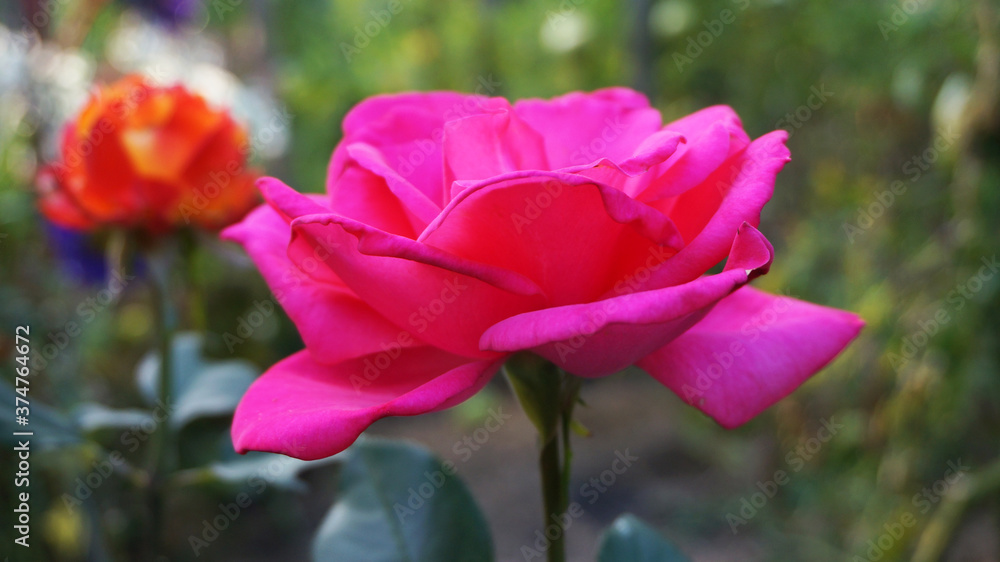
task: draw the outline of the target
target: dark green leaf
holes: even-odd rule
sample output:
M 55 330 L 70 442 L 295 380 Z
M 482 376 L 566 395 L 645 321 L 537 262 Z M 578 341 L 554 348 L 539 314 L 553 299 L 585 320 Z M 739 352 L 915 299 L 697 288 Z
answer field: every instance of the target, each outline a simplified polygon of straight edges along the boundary
M 339 497 L 322 524 L 313 544 L 313 557 L 318 562 L 437 562 L 448 560 L 476 562 L 493 560 L 493 546 L 486 522 L 468 491 L 457 477 L 447 475 L 454 472 L 454 465 L 445 464 L 425 450 L 414 445 L 398 442 L 367 440 L 358 443 L 351 448 L 341 473 Z
M 73 409 L 72 417 L 81 430 L 88 433 L 104 429 L 125 429 L 138 426 L 152 419 L 148 412 L 136 409 L 120 410 L 109 408 L 100 404 L 87 402 L 79 405 Z
M 217 482 L 233 485 L 251 485 L 258 486 L 262 483 L 269 487 L 273 486 L 277 488 L 303 492 L 308 491 L 305 484 L 298 476 L 306 470 L 331 463 L 341 459 L 339 455 L 315 461 L 305 461 L 278 454 L 252 452 L 237 459 L 214 463 L 204 467 L 184 471 L 177 474 L 176 483 L 183 484 Z
M 260 371 L 249 362 L 241 360 L 217 361 L 206 361 L 202 356 L 202 344 L 200 336 L 190 333 L 181 333 L 174 338 L 172 361 L 171 399 L 169 403 L 171 411 L 170 423 L 172 427 L 179 428 L 198 418 L 227 415 L 233 412 L 239 401 Z M 153 353 L 146 356 L 140 364 L 137 371 L 138 384 L 142 392 L 151 403 L 155 403 L 160 369 L 160 358 Z
M 619 517 L 603 534 L 599 547 L 598 562 L 687 562 L 688 558 L 682 554 L 653 529 L 632 514 L 626 514 Z

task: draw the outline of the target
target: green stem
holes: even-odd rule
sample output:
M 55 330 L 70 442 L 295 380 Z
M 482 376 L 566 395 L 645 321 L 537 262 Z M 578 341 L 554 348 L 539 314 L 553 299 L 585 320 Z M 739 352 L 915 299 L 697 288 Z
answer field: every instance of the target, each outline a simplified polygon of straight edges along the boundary
M 540 357 L 526 354 L 518 354 L 508 360 L 505 370 L 522 407 L 539 432 L 541 448 L 539 462 L 543 500 L 543 512 L 542 531 L 550 541 L 547 551 L 547 562 L 564 562 L 566 558 L 565 541 L 565 529 L 562 525 L 564 515 L 568 509 L 572 451 L 570 441 L 573 409 L 578 399 L 581 379 L 568 374 Z M 560 527 L 560 532 L 553 538 L 544 530 L 553 525 Z
M 571 478 L 571 466 L 573 456 L 571 438 L 571 429 L 573 421 L 573 411 L 578 400 L 582 379 L 561 371 L 559 373 L 563 376 L 561 398 L 562 396 L 561 419 L 561 432 L 563 448 L 562 497 L 561 511 L 565 512 L 569 504 L 570 493 L 569 489 Z
M 164 484 L 174 465 L 172 436 L 170 425 L 172 370 L 172 351 L 174 331 L 174 316 L 169 289 L 170 261 L 168 255 L 154 255 L 150 253 L 149 259 L 151 290 L 156 311 L 158 350 L 160 361 L 157 391 L 157 403 L 154 407 L 163 411 L 157 419 L 160 420 L 152 437 L 150 453 L 148 499 L 150 511 L 150 539 L 147 546 L 155 553 L 162 553 L 166 550 L 163 538 L 163 529 L 165 522 L 165 505 Z
M 561 468 L 559 438 L 554 435 L 542 447 L 540 459 L 540 464 L 543 500 L 543 519 L 542 532 L 545 533 L 545 528 L 553 523 L 558 525 L 565 510 L 564 505 L 564 472 Z M 565 558 L 565 530 L 561 530 L 557 537 L 552 539 L 547 552 L 547 562 L 563 562 Z

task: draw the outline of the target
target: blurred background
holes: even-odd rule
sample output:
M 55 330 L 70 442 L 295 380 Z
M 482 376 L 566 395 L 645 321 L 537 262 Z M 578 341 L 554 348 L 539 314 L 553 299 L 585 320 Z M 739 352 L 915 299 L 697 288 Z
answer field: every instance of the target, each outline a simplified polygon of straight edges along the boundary
M 575 439 L 574 496 L 587 512 L 569 531 L 571 560 L 592 560 L 598 532 L 625 510 L 645 519 L 695 561 L 758 560 L 1000 560 L 1000 250 L 1000 6 L 994 1 L 674 0 L 311 0 L 272 2 L 261 0 L 21 0 L 0 4 L 0 356 L 4 381 L 13 382 L 14 326 L 31 324 L 37 347 L 54 344 L 31 381 L 35 421 L 52 424 L 32 454 L 33 556 L 40 560 L 138 560 L 130 481 L 139 476 L 119 466 L 80 502 L 67 501 L 113 450 L 129 453 L 121 432 L 142 420 L 109 429 L 94 404 L 127 411 L 145 404 L 135 374 L 154 334 L 148 289 L 141 278 L 110 298 L 101 240 L 77 236 L 45 223 L 36 210 L 34 180 L 38 166 L 56 155 L 58 130 L 81 106 L 93 84 L 139 71 L 162 81 L 180 81 L 228 108 L 249 127 L 255 165 L 302 191 L 320 191 L 345 111 L 368 95 L 405 90 L 453 89 L 522 99 L 623 84 L 642 90 L 668 121 L 705 106 L 722 103 L 735 107 L 752 138 L 777 128 L 788 129 L 793 160 L 781 174 L 760 228 L 776 246 L 775 266 L 755 284 L 762 289 L 857 312 L 869 323 L 857 342 L 819 376 L 745 427 L 725 431 L 639 371 L 585 384 L 579 418 L 594 434 Z M 418 418 L 382 420 L 369 433 L 414 439 L 454 463 L 490 522 L 498 561 L 522 560 L 520 546 L 532 543 L 540 510 L 534 433 L 500 376 L 480 396 L 452 410 Z M 252 316 L 270 292 L 240 250 L 201 234 L 186 243 L 189 290 L 182 296 L 180 326 L 202 332 L 205 361 L 239 359 L 256 373 L 303 346 L 283 311 Z M 196 556 L 202 560 L 297 560 L 306 558 L 310 539 L 335 497 L 336 466 L 279 462 L 249 508 Z M 209 459 L 233 460 L 225 416 L 205 416 L 184 427 L 179 463 L 187 470 L 170 495 L 165 533 L 175 561 L 196 559 L 189 537 L 203 537 L 204 524 L 275 459 L 239 464 L 241 472 L 196 469 Z M 639 459 L 591 503 L 583 486 L 610 467 L 617 449 Z M 1 487 L 0 534 L 12 560 L 31 560 L 12 546 L 11 482 Z M 462 440 L 484 427 L 492 408 L 512 416 L 471 450 Z M 80 334 L 64 339 L 59 335 L 70 320 L 84 321 Z M 15 464 L 11 448 L 0 450 L 4 471 Z

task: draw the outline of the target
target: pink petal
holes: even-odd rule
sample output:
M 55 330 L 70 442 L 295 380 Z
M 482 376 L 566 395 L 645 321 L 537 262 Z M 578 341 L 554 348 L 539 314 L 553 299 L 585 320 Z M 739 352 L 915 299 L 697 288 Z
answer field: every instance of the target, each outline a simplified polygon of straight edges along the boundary
M 755 226 L 759 223 L 761 210 L 773 193 L 776 175 L 790 159 L 788 150 L 784 144 L 788 134 L 784 131 L 775 131 L 757 139 L 721 167 L 698 186 L 678 196 L 659 200 L 649 204 L 668 215 L 677 225 L 686 243 L 685 247 L 664 267 L 653 273 L 648 281 L 641 284 L 641 289 L 659 288 L 689 282 L 722 261 L 732 244 L 732 234 L 744 221 Z
M 667 345 L 637 363 L 641 367 L 688 402 L 713 418 L 724 427 L 733 428 L 745 423 L 790 393 L 835 358 L 860 332 L 865 323 L 854 314 L 785 297 L 774 296 L 745 286 L 724 299 L 697 325 Z
M 542 306 L 545 300 L 541 289 L 529 279 L 512 271 L 468 260 L 437 248 L 379 230 L 344 217 L 330 214 L 304 216 L 292 222 L 293 238 L 289 248 L 289 258 L 318 280 L 330 276 L 341 280 L 365 302 L 391 321 L 431 345 L 468 357 L 495 357 L 495 353 L 481 351 L 478 346 L 479 335 L 489 326 L 503 318 Z
M 330 178 L 328 189 L 332 209 L 339 214 L 370 225 L 384 231 L 411 238 L 415 238 L 422 228 L 420 217 L 409 211 L 391 187 L 385 176 L 381 175 L 362 165 L 352 158 L 348 157 L 339 176 Z M 342 153 L 357 156 L 361 149 L 358 144 L 342 149 Z
M 397 200 L 393 202 L 393 207 L 403 211 L 410 224 L 412 232 L 419 232 L 440 213 L 441 208 L 389 165 L 381 152 L 370 145 L 355 142 L 344 149 L 350 159 L 345 165 L 345 176 L 331 188 L 335 211 L 339 212 L 343 205 L 358 205 L 363 204 L 359 199 L 363 198 L 362 189 L 377 186 L 382 192 L 383 197 L 369 202 L 372 206 L 365 214 L 371 216 L 377 215 L 378 203 L 385 199 L 389 199 L 386 189 Z M 356 183 L 350 179 L 352 166 L 357 166 L 373 174 L 383 181 L 378 180 Z
M 430 92 L 383 95 L 368 98 L 357 105 L 346 116 L 344 122 L 345 137 L 334 153 L 328 173 L 328 191 L 333 191 L 334 185 L 342 175 L 344 167 L 349 158 L 345 147 L 358 142 L 367 144 L 375 148 L 382 154 L 385 161 L 400 177 L 408 181 L 437 205 L 445 205 L 450 196 L 443 181 L 442 150 L 445 123 L 486 112 L 509 104 L 506 100 L 451 92 Z
M 343 119 L 343 129 L 346 135 L 362 134 L 374 128 L 388 135 L 395 132 L 399 135 L 397 139 L 411 137 L 407 134 L 389 129 L 385 125 L 397 122 L 392 119 L 385 119 L 388 113 L 395 111 L 406 113 L 418 112 L 435 116 L 441 124 L 448 121 L 479 113 L 486 107 L 490 107 L 491 99 L 485 96 L 446 91 L 435 92 L 407 92 L 372 96 L 365 99 L 352 108 Z
M 720 166 L 750 143 L 750 139 L 743 130 L 738 116 L 729 107 L 717 106 L 699 112 L 664 127 L 665 130 L 682 133 L 690 141 L 676 152 L 651 175 L 647 186 L 640 192 L 634 193 L 642 200 L 647 201 L 679 195 L 703 182 Z M 709 122 L 713 117 L 717 120 Z
M 629 194 L 640 191 L 651 181 L 648 175 L 649 170 L 660 165 L 669 159 L 685 141 L 684 137 L 677 132 L 664 130 L 650 136 L 637 148 L 632 156 L 619 163 L 603 158 L 595 162 L 559 169 L 560 172 L 578 174 L 595 180 Z
M 280 180 L 272 177 L 262 177 L 256 181 L 256 186 L 270 206 L 282 218 L 287 225 L 292 219 L 311 214 L 323 214 L 331 212 L 330 207 L 330 201 L 328 196 L 319 194 L 302 194 L 289 187 Z
M 527 99 L 516 102 L 514 106 L 516 113 L 545 139 L 547 161 L 555 169 L 584 164 L 604 158 L 617 162 L 628 159 L 642 142 L 661 128 L 661 114 L 650 106 L 642 94 L 623 88 L 612 88 L 589 93 L 574 92 L 551 100 Z
M 469 260 L 516 272 L 531 280 L 544 290 L 551 306 L 591 301 L 610 289 L 615 280 L 650 260 L 661 262 L 675 254 L 681 241 L 672 223 L 660 213 L 614 189 L 577 175 L 556 172 L 524 171 L 498 176 L 486 181 L 474 183 L 457 182 L 463 190 L 421 236 L 418 241 Z
M 228 228 L 222 233 L 222 237 L 242 244 L 266 280 L 276 300 L 294 322 L 308 349 L 318 361 L 331 363 L 380 351 L 399 342 L 401 330 L 360 300 L 342 282 L 328 283 L 319 282 L 303 272 L 287 258 L 287 248 L 291 235 L 291 226 L 269 205 L 262 205 L 248 215 L 242 222 Z M 411 337 L 403 346 L 418 345 Z M 261 307 L 274 306 L 271 302 L 265 301 Z
M 454 180 L 482 180 L 516 170 L 548 170 L 544 149 L 544 141 L 540 135 L 529 127 L 509 107 L 491 113 L 468 117 L 445 124 L 444 149 L 445 186 L 454 198 L 458 187 L 452 188 Z
M 549 308 L 518 315 L 498 323 L 487 330 L 480 341 L 483 349 L 510 352 L 530 350 L 552 361 L 570 373 L 587 377 L 603 376 L 621 370 L 680 335 L 705 316 L 714 304 L 770 267 L 773 251 L 769 242 L 752 226 L 745 223 L 736 236 L 725 270 L 717 275 L 705 276 L 686 284 L 657 290 L 623 295 L 592 303 Z M 619 283 L 618 292 L 629 290 L 625 283 Z
M 701 136 L 707 129 L 716 124 L 723 123 L 729 125 L 734 129 L 742 129 L 741 121 L 736 112 L 731 107 L 723 105 L 715 105 L 700 110 L 664 125 L 664 129 L 676 131 L 692 139 Z M 749 143 L 750 139 L 743 133 L 744 145 Z
M 377 420 L 389 416 L 411 416 L 449 408 L 469 398 L 484 386 L 498 369 L 503 359 L 472 361 L 425 347 L 408 350 L 393 350 L 331 365 L 319 364 L 305 351 L 297 353 L 273 366 L 250 387 L 238 406 L 233 420 L 232 437 L 236 450 L 241 453 L 253 450 L 280 453 L 305 460 L 313 460 L 334 455 L 350 446 L 367 427 Z

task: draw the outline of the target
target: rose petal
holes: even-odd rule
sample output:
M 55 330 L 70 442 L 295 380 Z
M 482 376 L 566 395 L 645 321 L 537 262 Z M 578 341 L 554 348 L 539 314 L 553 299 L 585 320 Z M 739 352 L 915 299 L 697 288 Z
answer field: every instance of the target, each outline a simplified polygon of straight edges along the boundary
M 547 170 L 549 166 L 546 160 L 543 138 L 520 119 L 508 106 L 494 112 L 468 117 L 445 124 L 444 147 L 444 178 L 446 189 L 450 189 L 453 199 L 461 186 L 454 184 L 455 180 L 482 180 L 517 170 Z
M 498 369 L 503 360 L 472 361 L 426 347 L 398 352 L 395 357 L 389 352 L 329 365 L 319 364 L 305 351 L 297 353 L 273 366 L 249 388 L 235 411 L 232 429 L 233 444 L 240 454 L 252 450 L 280 453 L 306 460 L 325 458 L 346 449 L 373 421 L 390 416 L 411 416 L 449 408 L 469 398 L 484 386 Z
M 720 274 L 701 277 L 689 283 L 657 290 L 623 295 L 591 303 L 550 308 L 521 314 L 499 322 L 484 333 L 480 343 L 483 349 L 508 352 L 530 350 L 550 360 L 569 372 L 584 377 L 602 376 L 619 371 L 680 335 L 705 316 L 716 302 L 770 267 L 774 252 L 769 242 L 752 226 L 745 223 L 736 236 L 725 270 Z M 619 291 L 628 290 L 620 285 Z
M 647 138 L 635 151 L 631 157 L 619 163 L 604 158 L 592 163 L 559 169 L 560 172 L 576 174 L 587 177 L 622 191 L 627 194 L 642 190 L 651 180 L 646 176 L 650 169 L 658 166 L 669 159 L 685 141 L 684 137 L 677 132 L 662 130 Z
M 226 229 L 222 234 L 223 238 L 242 244 L 264 277 L 278 302 L 296 325 L 305 344 L 316 360 L 325 363 L 332 363 L 381 351 L 399 345 L 404 347 L 420 344 L 404 331 L 387 320 L 358 298 L 345 285 L 319 282 L 304 273 L 288 259 L 287 250 L 292 228 L 276 211 L 267 205 L 262 205 L 253 211 L 240 223 Z M 262 306 L 274 306 L 269 301 Z
M 389 165 L 384 156 L 373 146 L 362 143 L 353 143 L 344 148 L 349 158 L 342 176 L 331 187 L 332 206 L 337 212 L 373 224 L 390 209 L 398 216 L 402 212 L 409 224 L 410 229 L 403 229 L 412 235 L 419 232 L 440 213 L 441 208 Z M 371 174 L 355 173 L 354 167 L 359 167 Z M 376 220 L 365 220 L 367 217 Z
M 497 354 L 480 350 L 478 346 L 479 333 L 502 318 L 542 306 L 544 302 L 542 290 L 529 279 L 511 271 L 467 260 L 431 246 L 381 231 L 349 219 L 332 214 L 304 216 L 292 222 L 293 237 L 288 256 L 304 270 L 313 263 L 312 276 L 321 279 L 327 274 L 341 279 L 363 300 L 395 324 L 409 330 L 422 340 L 439 348 L 470 357 L 492 357 Z
M 328 173 L 328 191 L 332 192 L 334 185 L 343 173 L 343 168 L 349 159 L 345 147 L 358 142 L 372 146 L 382 154 L 385 162 L 402 178 L 411 183 L 437 205 L 444 206 L 450 197 L 450 190 L 446 188 L 443 178 L 442 149 L 445 123 L 475 115 L 508 105 L 507 100 L 450 92 L 392 94 L 372 97 L 361 102 L 348 113 L 344 121 L 345 137 L 334 153 Z
M 741 425 L 789 394 L 838 355 L 860 332 L 865 323 L 854 314 L 785 297 L 774 296 L 745 286 L 721 301 L 702 321 L 667 345 L 639 361 L 638 365 L 692 405 L 703 411 L 725 427 L 732 428 Z
M 575 92 L 549 100 L 533 99 L 520 100 L 514 104 L 515 111 L 524 121 L 544 138 L 548 163 L 556 169 L 593 162 L 603 157 L 616 162 L 628 159 L 647 137 L 661 129 L 661 118 L 658 111 L 650 107 L 647 99 L 640 93 L 624 88 L 610 88 L 590 93 Z
M 609 289 L 616 279 L 640 266 L 652 257 L 661 262 L 676 252 L 681 241 L 670 221 L 661 214 L 616 190 L 578 175 L 535 171 L 506 174 L 482 182 L 462 183 L 464 189 L 417 240 L 469 260 L 516 272 L 530 279 L 545 291 L 550 306 L 591 301 Z
M 96 224 L 92 218 L 83 210 L 71 195 L 63 188 L 64 176 L 58 165 L 46 166 L 39 171 L 36 181 L 40 197 L 39 202 L 40 211 L 49 220 L 65 228 L 83 231 L 93 228 Z
M 679 195 L 703 182 L 726 161 L 749 145 L 750 139 L 743 130 L 739 118 L 732 109 L 724 106 L 715 106 L 698 112 L 678 121 L 666 125 L 663 129 L 683 134 L 689 141 L 653 172 L 647 180 L 647 185 L 630 194 L 644 201 Z
M 409 92 L 371 96 L 354 106 L 345 116 L 343 122 L 343 129 L 346 135 L 352 136 L 377 131 L 384 134 L 393 133 L 385 126 L 396 121 L 385 117 L 391 112 L 399 111 L 401 116 L 415 111 L 435 116 L 441 124 L 445 122 L 481 112 L 484 107 L 489 107 L 492 99 L 484 96 L 445 91 L 433 92 Z M 401 134 L 399 138 L 406 136 Z
M 701 184 L 678 196 L 659 200 L 649 204 L 665 213 L 676 223 L 686 243 L 685 247 L 663 267 L 653 273 L 639 288 L 645 290 L 685 283 L 696 278 L 720 262 L 726 255 L 732 243 L 732 234 L 744 221 L 754 226 L 759 224 L 761 210 L 773 193 L 776 175 L 790 159 L 788 150 L 784 144 L 788 134 L 783 131 L 776 131 L 756 139 L 744 150 L 732 158 Z
M 135 171 L 144 178 L 170 183 L 180 177 L 187 166 L 202 152 L 219 130 L 233 124 L 224 113 L 210 109 L 203 97 L 188 94 L 181 86 L 153 91 L 149 99 L 131 109 L 126 129 L 119 131 L 122 145 Z M 237 162 L 243 163 L 243 154 Z

